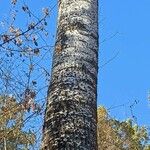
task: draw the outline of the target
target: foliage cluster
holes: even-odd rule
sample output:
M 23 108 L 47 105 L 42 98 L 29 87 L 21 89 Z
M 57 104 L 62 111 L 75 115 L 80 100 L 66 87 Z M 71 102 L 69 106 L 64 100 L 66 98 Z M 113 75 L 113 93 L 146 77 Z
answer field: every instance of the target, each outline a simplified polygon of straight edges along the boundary
M 23 104 L 18 103 L 14 97 L 8 96 L 1 96 L 0 99 L 0 149 L 5 150 L 7 149 L 12 150 L 23 149 L 21 150 L 29 149 L 29 146 L 34 144 L 35 140 L 35 136 L 34 133 L 30 132 L 23 131 L 22 129 L 24 126 L 25 122 L 24 118 L 26 110 L 26 109 Z
M 98 115 L 98 126 L 97 130 L 98 136 L 98 144 L 99 150 L 150 150 L 150 146 L 149 141 L 150 143 L 150 138 L 148 129 L 144 126 L 139 126 L 136 124 L 130 119 L 128 119 L 124 121 L 120 121 L 114 118 L 110 117 L 106 109 L 102 106 L 100 106 L 97 111 Z

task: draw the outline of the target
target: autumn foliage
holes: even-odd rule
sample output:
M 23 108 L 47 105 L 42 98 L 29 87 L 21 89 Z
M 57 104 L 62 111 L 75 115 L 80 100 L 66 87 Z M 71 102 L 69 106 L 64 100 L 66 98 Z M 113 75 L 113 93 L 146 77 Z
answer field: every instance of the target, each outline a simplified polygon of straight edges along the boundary
M 21 149 L 28 148 L 29 146 L 34 144 L 35 140 L 35 135 L 31 132 L 26 132 L 21 129 L 24 127 L 25 120 L 24 119 L 25 111 L 26 111 L 23 105 L 17 102 L 15 98 L 11 96 L 1 96 L 0 99 L 0 138 L 0 149 L 2 149 L 15 150 L 19 148 Z
M 149 133 L 147 128 L 143 126 L 138 126 L 136 123 L 135 125 L 131 119 L 128 119 L 124 121 L 120 121 L 114 118 L 110 117 L 107 111 L 104 107 L 100 106 L 97 111 L 98 113 L 98 126 L 97 130 L 98 140 L 98 149 L 101 150 L 150 150 L 150 146 L 149 144 L 150 140 Z

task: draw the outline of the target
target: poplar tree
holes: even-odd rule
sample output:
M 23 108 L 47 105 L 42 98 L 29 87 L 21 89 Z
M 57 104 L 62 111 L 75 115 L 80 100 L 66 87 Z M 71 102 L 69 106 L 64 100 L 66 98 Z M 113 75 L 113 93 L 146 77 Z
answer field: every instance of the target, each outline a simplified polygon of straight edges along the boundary
M 55 50 L 53 56 L 53 61 L 51 77 L 48 94 L 43 130 L 42 150 L 77 150 L 81 149 L 86 150 L 97 150 L 97 144 L 96 123 L 97 117 L 96 112 L 97 84 L 98 62 L 98 0 L 80 0 L 76 1 L 70 0 L 60 0 L 58 3 L 58 20 L 56 41 L 55 46 Z

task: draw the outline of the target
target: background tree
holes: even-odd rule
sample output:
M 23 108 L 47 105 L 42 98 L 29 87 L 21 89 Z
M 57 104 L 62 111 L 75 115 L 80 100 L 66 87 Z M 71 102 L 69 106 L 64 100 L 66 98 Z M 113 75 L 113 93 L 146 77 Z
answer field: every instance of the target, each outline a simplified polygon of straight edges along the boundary
M 109 116 L 109 115 L 106 109 L 102 106 L 100 106 L 97 111 L 98 113 L 98 129 L 97 127 L 98 133 L 98 149 L 101 150 L 143 150 L 149 150 L 150 148 L 150 144 L 149 146 L 150 139 L 149 132 L 147 128 L 143 126 L 138 126 L 136 123 L 135 125 L 131 119 L 129 119 L 125 121 L 119 121 Z
M 11 1 L 4 1 L 7 3 L 6 16 L 1 13 L 0 18 L 0 81 L 0 95 L 11 95 L 15 98 L 17 105 L 13 106 L 18 108 L 18 105 L 24 105 L 25 109 L 23 116 L 23 122 L 22 124 L 23 128 L 20 128 L 20 131 L 28 133 L 30 129 L 35 135 L 35 141 L 33 146 L 29 149 L 38 149 L 40 143 L 42 128 L 42 122 L 44 106 L 46 97 L 46 93 L 48 86 L 49 77 L 50 77 L 49 73 L 51 61 L 51 55 L 53 47 L 51 40 L 55 39 L 54 38 L 47 29 L 47 22 L 50 18 L 50 14 L 55 8 L 56 4 L 44 7 L 44 1 L 40 6 L 40 8 L 32 8 L 34 2 L 30 2 L 13 0 Z M 4 103 L 1 102 L 0 105 L 4 107 Z M 12 107 L 8 107 L 9 112 Z M 48 59 L 47 63 L 44 62 Z M 49 40 L 47 45 L 47 39 Z M 7 101 L 7 99 L 4 100 Z
M 5 150 L 14 150 L 21 149 L 23 150 L 28 149 L 33 145 L 35 141 L 35 137 L 34 133 L 30 132 L 27 132 L 22 130 L 25 123 L 24 116 L 25 116 L 26 106 L 23 104 L 19 104 L 14 97 L 10 96 L 0 96 L 0 149 Z

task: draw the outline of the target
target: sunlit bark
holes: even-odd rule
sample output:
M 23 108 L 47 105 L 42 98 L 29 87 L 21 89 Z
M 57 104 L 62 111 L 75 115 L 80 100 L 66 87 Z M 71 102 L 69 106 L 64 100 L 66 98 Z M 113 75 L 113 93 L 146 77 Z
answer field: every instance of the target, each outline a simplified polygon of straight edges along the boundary
M 57 36 L 55 50 L 53 58 L 52 74 L 51 81 L 48 92 L 48 99 L 45 116 L 43 131 L 42 150 L 97 150 L 96 123 L 96 109 L 97 87 L 98 58 L 98 0 L 60 0 L 59 3 Z

